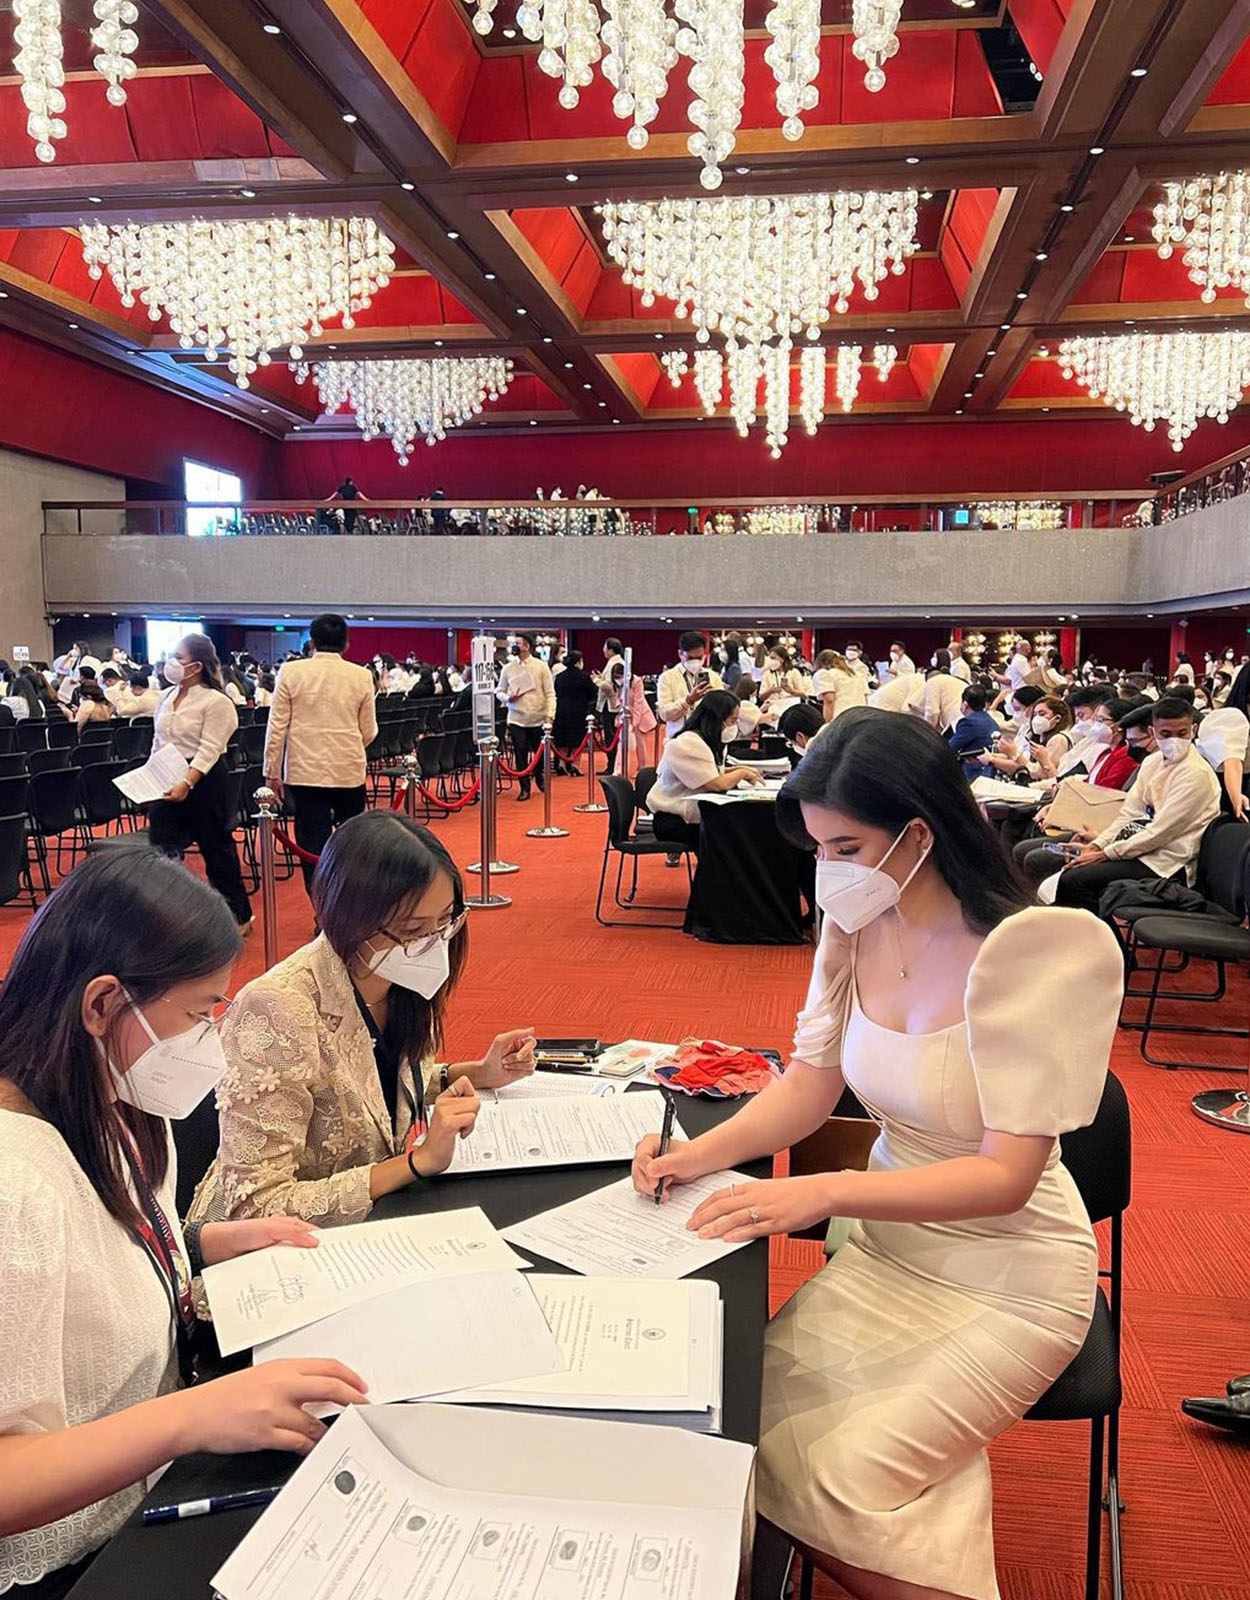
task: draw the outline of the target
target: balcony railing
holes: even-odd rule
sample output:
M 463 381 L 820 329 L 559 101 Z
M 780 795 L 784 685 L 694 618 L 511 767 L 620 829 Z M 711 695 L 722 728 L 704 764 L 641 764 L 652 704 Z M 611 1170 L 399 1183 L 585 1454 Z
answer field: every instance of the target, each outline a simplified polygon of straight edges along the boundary
M 1139 526 L 1153 521 L 1151 500 L 1123 493 L 1048 501 L 1044 518 L 1035 509 L 1039 496 L 930 499 L 923 502 L 814 502 L 797 498 L 767 501 L 732 498 L 693 506 L 689 501 L 538 500 L 508 503 L 459 500 L 254 501 L 230 507 L 166 500 L 96 501 L 48 501 L 43 504 L 45 534 L 236 537 L 328 536 L 413 537 L 466 536 L 497 537 L 812 536 L 844 533 L 1032 530 L 1039 526 L 1077 529 Z

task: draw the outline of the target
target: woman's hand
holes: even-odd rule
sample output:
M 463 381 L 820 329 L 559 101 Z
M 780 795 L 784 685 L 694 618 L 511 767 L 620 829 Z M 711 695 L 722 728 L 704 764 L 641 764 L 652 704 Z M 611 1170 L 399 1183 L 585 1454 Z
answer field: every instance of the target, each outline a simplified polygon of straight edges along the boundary
M 658 1134 L 648 1134 L 636 1146 L 631 1172 L 635 1190 L 651 1198 L 655 1195 L 658 1185 L 667 1180 L 666 1185 L 688 1183 L 703 1175 L 709 1168 L 699 1160 L 694 1143 L 682 1140 L 673 1140 L 666 1155 L 659 1156 L 660 1139 Z
M 745 783 L 749 786 L 757 786 L 764 782 L 763 775 L 756 769 L 746 766 L 733 769 L 738 775 L 736 782 L 740 784 Z
M 184 780 L 171 787 L 161 798 L 167 802 L 178 803 L 185 802 L 191 792 L 191 785 Z
M 176 1397 L 185 1410 L 179 1454 L 204 1451 L 227 1455 L 271 1448 L 307 1455 L 325 1432 L 325 1425 L 302 1409 L 309 1404 L 353 1405 L 367 1402 L 367 1389 L 359 1375 L 335 1360 L 296 1359 L 272 1361 L 183 1391 Z
M 480 1072 L 475 1076 L 478 1088 L 496 1088 L 532 1074 L 535 1068 L 535 1035 L 532 1027 L 508 1030 L 496 1036 L 483 1059 Z
M 200 1251 L 205 1265 L 217 1264 L 274 1245 L 289 1245 L 302 1248 L 313 1248 L 319 1243 L 318 1230 L 304 1219 L 292 1216 L 276 1216 L 244 1220 L 207 1223 L 202 1227 L 200 1235 Z
M 469 1078 L 461 1076 L 434 1103 L 425 1141 L 411 1151 L 411 1164 L 422 1177 L 431 1176 L 446 1170 L 453 1158 L 457 1140 L 466 1137 L 472 1132 L 480 1107 L 480 1102 Z
M 819 1174 L 805 1177 L 779 1179 L 732 1186 L 715 1194 L 696 1209 L 686 1227 L 705 1239 L 720 1239 L 734 1243 L 772 1235 L 798 1232 L 834 1215 L 833 1184 L 834 1174 Z

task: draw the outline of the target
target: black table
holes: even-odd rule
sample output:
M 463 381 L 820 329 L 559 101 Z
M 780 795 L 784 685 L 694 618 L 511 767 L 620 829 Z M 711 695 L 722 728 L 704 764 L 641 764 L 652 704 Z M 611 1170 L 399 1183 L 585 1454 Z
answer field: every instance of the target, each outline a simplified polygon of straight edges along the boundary
M 70 1600 L 208 1600 L 212 1576 L 262 1513 L 254 1508 L 144 1527 L 136 1513 L 110 1542 L 71 1591 Z M 758 1436 L 763 1339 L 768 1313 L 768 1242 L 759 1240 L 694 1275 L 718 1282 L 724 1304 L 723 1432 L 726 1437 L 754 1444 Z M 384 1198 L 374 1209 L 375 1218 L 479 1205 L 500 1229 L 574 1199 L 621 1177 L 622 1166 L 613 1165 L 442 1179 Z M 146 1503 L 160 1504 L 267 1486 L 286 1480 L 299 1462 L 293 1454 L 266 1453 L 228 1457 L 201 1455 L 184 1458 L 171 1467 Z M 678 1114 L 686 1132 L 695 1137 L 731 1115 L 737 1103 L 682 1099 Z M 745 1169 L 760 1178 L 768 1175 L 771 1164 L 758 1161 Z M 540 1271 L 566 1272 L 561 1265 L 540 1260 Z M 414 1360 L 419 1358 L 419 1332 L 414 1332 Z
M 775 805 L 767 800 L 745 800 L 728 804 L 700 803 L 700 839 L 697 865 L 682 930 L 704 941 L 729 944 L 800 944 L 808 941 L 814 895 L 814 854 L 796 848 L 777 830 Z

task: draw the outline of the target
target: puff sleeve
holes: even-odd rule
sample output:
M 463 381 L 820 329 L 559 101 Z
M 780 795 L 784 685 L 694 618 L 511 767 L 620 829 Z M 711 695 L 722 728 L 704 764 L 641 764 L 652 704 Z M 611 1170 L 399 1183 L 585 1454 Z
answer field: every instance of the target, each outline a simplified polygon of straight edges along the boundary
M 851 985 L 851 939 L 826 915 L 805 1004 L 797 1016 L 794 1046 L 794 1057 L 812 1066 L 827 1070 L 838 1069 L 841 1064 L 841 1048 Z
M 1099 1108 L 1124 987 L 1123 959 L 1114 934 L 1101 920 L 1084 910 L 1034 907 L 1007 918 L 986 939 L 969 973 L 965 998 L 969 1043 L 985 1129 L 1019 1135 L 1057 1135 L 1092 1123 Z

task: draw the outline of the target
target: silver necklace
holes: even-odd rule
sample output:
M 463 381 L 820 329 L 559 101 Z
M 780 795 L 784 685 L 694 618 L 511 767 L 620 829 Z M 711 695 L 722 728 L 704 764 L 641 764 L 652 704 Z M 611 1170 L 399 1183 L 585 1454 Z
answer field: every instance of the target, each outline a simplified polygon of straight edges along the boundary
M 896 907 L 894 911 L 894 921 L 898 962 L 898 974 L 900 979 L 907 980 L 911 976 L 904 958 L 901 935 L 901 915 Z M 913 965 L 919 964 L 937 937 L 951 922 L 952 918 L 948 915 L 931 933 L 920 950 L 913 959 Z

